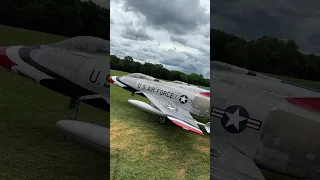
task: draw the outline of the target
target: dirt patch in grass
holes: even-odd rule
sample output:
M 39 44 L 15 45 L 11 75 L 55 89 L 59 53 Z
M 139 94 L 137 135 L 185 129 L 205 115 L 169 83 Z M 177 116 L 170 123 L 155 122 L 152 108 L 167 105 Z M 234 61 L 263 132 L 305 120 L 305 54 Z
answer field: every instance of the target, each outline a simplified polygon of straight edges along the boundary
M 184 169 L 179 169 L 178 174 L 178 178 L 181 179 L 185 179 L 185 177 L 186 169 L 182 168 Z

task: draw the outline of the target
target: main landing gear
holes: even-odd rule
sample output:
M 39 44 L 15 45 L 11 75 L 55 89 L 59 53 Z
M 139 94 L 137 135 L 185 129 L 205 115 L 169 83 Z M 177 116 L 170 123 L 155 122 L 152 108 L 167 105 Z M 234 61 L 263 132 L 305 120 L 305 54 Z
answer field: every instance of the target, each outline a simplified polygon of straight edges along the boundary
M 102 95 L 98 94 L 94 94 L 96 95 L 90 95 L 82 96 L 77 99 L 73 98 L 71 98 L 69 104 L 68 109 L 74 109 L 73 116 L 68 119 L 70 120 L 76 120 L 79 107 L 80 102 L 83 100 L 98 99 L 100 98 L 105 100 Z M 70 140 L 69 137 L 65 136 L 64 137 L 65 140 Z
M 105 100 L 102 95 L 98 94 L 93 94 L 95 95 L 88 95 L 79 97 L 76 101 L 74 105 L 71 105 L 73 100 L 74 103 L 75 99 L 71 99 L 70 102 L 69 107 L 70 109 L 74 109 L 73 115 L 70 119 L 69 117 L 69 120 L 76 120 L 77 115 L 80 102 L 83 100 L 97 99 L 101 99 Z
M 150 104 L 145 103 L 145 102 L 134 100 L 134 97 L 136 93 L 142 93 L 138 91 L 136 92 L 132 92 L 130 101 L 128 99 L 129 103 L 142 110 L 158 116 L 158 121 L 161 124 L 165 124 L 167 123 L 169 119 L 167 117 L 163 117 L 163 115 L 160 115 L 159 117 L 159 114 L 162 114 L 155 105 L 151 102 L 150 103 Z M 133 99 L 134 101 L 134 102 L 132 101 Z

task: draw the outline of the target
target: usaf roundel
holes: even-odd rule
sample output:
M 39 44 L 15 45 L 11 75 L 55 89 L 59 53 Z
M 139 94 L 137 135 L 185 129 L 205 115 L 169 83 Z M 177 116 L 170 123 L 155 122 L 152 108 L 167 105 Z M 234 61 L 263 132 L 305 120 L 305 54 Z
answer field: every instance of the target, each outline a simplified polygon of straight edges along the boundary
M 183 104 L 187 103 L 188 101 L 188 97 L 185 95 L 181 95 L 179 98 L 179 102 Z
M 260 130 L 261 125 L 261 121 L 250 118 L 248 111 L 243 107 L 241 106 L 236 105 L 232 105 L 223 110 L 217 108 L 213 108 L 210 114 L 221 119 L 221 123 L 223 128 L 227 131 L 231 133 L 239 133 L 243 131 L 248 127 L 256 130 Z

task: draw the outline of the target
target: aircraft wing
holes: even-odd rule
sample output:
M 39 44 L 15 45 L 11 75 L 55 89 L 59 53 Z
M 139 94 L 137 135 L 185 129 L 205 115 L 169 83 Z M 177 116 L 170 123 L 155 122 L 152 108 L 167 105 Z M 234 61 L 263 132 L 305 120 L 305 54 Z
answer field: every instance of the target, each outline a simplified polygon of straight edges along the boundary
M 184 129 L 192 131 L 203 135 L 203 133 L 199 127 L 196 121 L 187 110 L 183 109 L 180 104 L 173 102 L 168 101 L 168 100 L 163 98 L 163 96 L 156 95 L 144 92 L 143 93 L 160 111 L 166 115 L 168 119 L 172 121 L 175 124 L 183 128 Z
M 211 142 L 210 169 L 210 179 L 213 180 L 266 180 L 262 174 L 254 162 L 251 158 L 243 154 L 235 148 L 229 144 L 221 138 L 212 133 L 210 138 Z
M 110 100 L 106 95 L 102 95 L 101 98 L 106 101 L 106 103 L 110 104 Z

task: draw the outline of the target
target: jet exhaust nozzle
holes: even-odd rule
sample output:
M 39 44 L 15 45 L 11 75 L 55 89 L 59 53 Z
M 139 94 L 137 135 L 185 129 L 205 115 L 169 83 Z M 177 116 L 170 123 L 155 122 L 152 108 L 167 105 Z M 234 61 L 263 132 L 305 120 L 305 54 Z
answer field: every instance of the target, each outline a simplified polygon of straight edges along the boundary
M 161 112 L 161 111 L 147 103 L 140 101 L 131 99 L 127 101 L 133 106 L 137 107 L 137 108 L 149 113 L 162 117 L 166 117 L 166 115 Z

